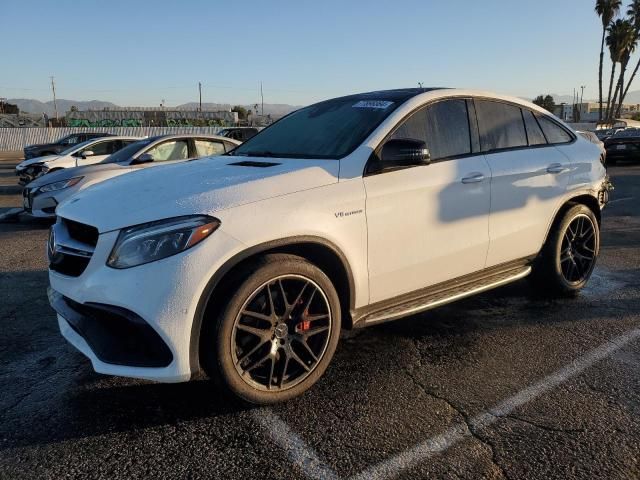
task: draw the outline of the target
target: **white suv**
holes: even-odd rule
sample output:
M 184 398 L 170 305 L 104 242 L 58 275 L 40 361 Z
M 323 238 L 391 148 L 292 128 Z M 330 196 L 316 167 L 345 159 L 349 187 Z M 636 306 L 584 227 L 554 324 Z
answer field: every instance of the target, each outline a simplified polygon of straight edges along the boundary
M 308 389 L 324 373 L 336 348 L 341 328 L 356 328 L 396 319 L 520 279 L 530 274 L 535 285 L 552 295 L 574 294 L 587 283 L 598 255 L 600 212 L 607 199 L 607 180 L 599 148 L 535 105 L 515 98 L 455 89 L 405 89 L 353 95 L 321 102 L 289 114 L 225 156 L 131 173 L 89 188 L 61 204 L 49 240 L 51 299 L 63 335 L 90 359 L 97 372 L 171 382 L 187 381 L 202 370 L 227 390 L 246 401 L 263 404 L 289 399 Z

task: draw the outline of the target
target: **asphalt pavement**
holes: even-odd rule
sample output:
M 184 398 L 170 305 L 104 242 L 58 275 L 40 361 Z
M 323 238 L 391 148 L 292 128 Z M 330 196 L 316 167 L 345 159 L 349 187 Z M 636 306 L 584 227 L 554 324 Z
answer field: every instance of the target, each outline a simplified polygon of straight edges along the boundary
M 405 479 L 428 478 L 503 479 L 640 478 L 640 164 L 610 168 L 616 189 L 604 214 L 601 255 L 589 286 L 577 299 L 545 300 L 533 294 L 527 280 L 401 321 L 344 334 L 332 364 L 321 381 L 303 397 L 269 408 L 245 408 L 223 397 L 206 380 L 169 385 L 94 374 L 88 361 L 61 338 L 46 296 L 47 279 L 45 253 L 47 224 L 22 218 L 16 223 L 0 223 L 0 469 L 0 478 L 224 478 L 228 480 L 262 478 Z M 19 195 L 0 193 L 0 206 L 19 206 Z

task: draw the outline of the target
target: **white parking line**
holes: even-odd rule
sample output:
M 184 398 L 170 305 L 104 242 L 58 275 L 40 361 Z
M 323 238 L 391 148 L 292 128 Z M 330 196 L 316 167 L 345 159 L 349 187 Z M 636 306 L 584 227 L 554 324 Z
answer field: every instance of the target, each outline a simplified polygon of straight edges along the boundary
M 308 478 L 322 480 L 338 480 L 339 476 L 328 466 L 320 460 L 315 452 L 276 415 L 271 410 L 265 409 L 259 409 L 252 412 L 254 419 L 266 430 L 273 441 L 285 450 L 290 461 L 295 465 L 299 467 Z
M 625 201 L 631 200 L 635 197 L 624 197 L 622 198 L 610 200 L 608 203 L 610 204 Z
M 600 361 L 605 359 L 635 340 L 640 338 L 640 328 L 635 328 L 619 336 L 609 340 L 536 383 L 525 388 L 511 397 L 470 419 L 468 424 L 463 422 L 453 425 L 443 433 L 433 437 L 353 476 L 350 480 L 385 480 L 394 478 L 406 470 L 413 468 L 428 459 L 447 450 L 471 435 L 469 425 L 474 429 L 481 429 L 497 422 L 500 418 L 508 415 L 518 408 L 534 400 L 543 394 L 569 380 Z M 252 412 L 253 417 L 266 430 L 273 441 L 286 451 L 290 461 L 301 469 L 307 478 L 337 480 L 341 478 L 329 466 L 322 462 L 316 453 L 276 415 L 268 409 L 260 409 Z
M 524 389 L 490 409 L 475 416 L 469 422 L 474 429 L 479 429 L 497 422 L 500 418 L 509 414 L 519 407 L 537 398 L 543 394 L 579 374 L 596 363 L 608 357 L 628 344 L 640 337 L 640 327 L 608 341 L 602 345 L 590 351 L 559 370 L 536 383 Z M 465 422 L 455 425 L 442 434 L 432 438 L 411 448 L 356 475 L 352 480 L 379 480 L 393 478 L 405 470 L 412 468 L 431 457 L 446 450 L 471 434 Z

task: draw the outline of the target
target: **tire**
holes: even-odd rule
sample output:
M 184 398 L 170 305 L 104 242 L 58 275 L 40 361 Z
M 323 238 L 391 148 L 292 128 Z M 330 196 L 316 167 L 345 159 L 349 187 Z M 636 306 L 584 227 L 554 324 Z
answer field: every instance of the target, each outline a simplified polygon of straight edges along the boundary
M 318 381 L 330 363 L 339 339 L 341 320 L 340 302 L 334 286 L 322 270 L 301 257 L 283 254 L 269 254 L 233 273 L 227 293 L 228 302 L 209 318 L 205 318 L 200 345 L 202 365 L 208 376 L 232 395 L 252 404 L 264 405 L 285 401 L 300 395 Z
M 587 283 L 594 269 L 599 251 L 600 241 L 600 233 L 597 219 L 593 211 L 583 204 L 575 204 L 558 215 L 550 231 L 546 242 L 534 266 L 531 278 L 537 291 L 546 296 L 557 297 L 575 296 Z

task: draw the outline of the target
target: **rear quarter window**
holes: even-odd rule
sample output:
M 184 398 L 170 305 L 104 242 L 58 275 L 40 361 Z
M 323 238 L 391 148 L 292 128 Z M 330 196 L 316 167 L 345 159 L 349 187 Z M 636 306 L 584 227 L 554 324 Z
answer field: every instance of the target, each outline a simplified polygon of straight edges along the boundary
M 565 129 L 547 117 L 536 113 L 536 117 L 547 139 L 550 144 L 559 144 L 572 142 L 573 138 Z

